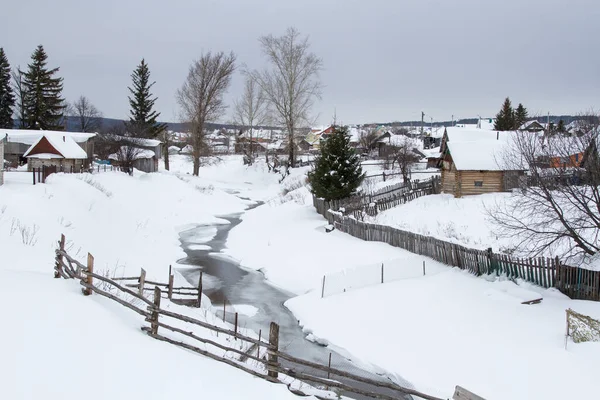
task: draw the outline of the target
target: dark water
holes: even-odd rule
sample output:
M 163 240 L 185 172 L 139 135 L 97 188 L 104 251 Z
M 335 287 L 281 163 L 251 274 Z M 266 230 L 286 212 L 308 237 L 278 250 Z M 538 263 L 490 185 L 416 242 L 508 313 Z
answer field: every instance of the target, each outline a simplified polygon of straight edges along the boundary
M 226 225 L 199 226 L 180 234 L 180 240 L 187 257 L 178 263 L 197 266 L 199 269 L 187 268 L 179 271 L 193 286 L 197 285 L 201 269 L 203 273 L 203 292 L 210 298 L 220 318 L 224 304 L 226 321 L 233 322 L 233 310 L 227 311 L 233 305 L 250 305 L 257 308 L 256 314 L 250 317 L 239 313 L 239 326 L 262 332 L 263 337 L 268 336 L 269 325 L 273 321 L 280 325 L 280 337 L 279 348 L 290 355 L 324 365 L 328 364 L 330 353 L 332 358 L 332 367 L 372 379 L 392 383 L 387 377 L 364 370 L 353 362 L 348 354 L 343 355 L 328 346 L 326 347 L 306 340 L 306 336 L 293 314 L 284 306 L 284 302 L 295 295 L 272 285 L 266 280 L 261 272 L 242 268 L 237 262 L 217 253 L 224 249 L 229 231 L 240 223 L 240 214 L 222 217 L 231 223 Z M 395 396 L 396 392 L 363 384 L 361 389 Z M 327 377 L 325 373 L 294 365 L 295 370 L 309 372 L 315 375 Z M 210 245 L 210 250 L 194 249 L 196 244 Z M 360 399 L 365 398 L 351 393 L 344 396 Z M 216 228 L 216 235 L 211 240 L 203 241 L 215 233 Z M 338 377 L 333 377 L 341 382 L 345 381 Z M 279 361 L 286 367 L 284 359 Z M 412 398 L 406 394 L 405 399 Z

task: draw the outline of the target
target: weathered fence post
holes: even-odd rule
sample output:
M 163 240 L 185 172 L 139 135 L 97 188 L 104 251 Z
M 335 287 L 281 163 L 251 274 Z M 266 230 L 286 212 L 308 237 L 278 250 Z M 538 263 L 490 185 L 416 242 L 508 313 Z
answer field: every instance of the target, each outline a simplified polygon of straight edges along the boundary
M 138 287 L 139 295 L 143 297 L 144 285 L 145 287 L 146 272 L 142 267 L 140 277 L 138 281 Z
M 423 260 L 423 276 L 427 275 L 426 274 L 426 271 L 425 260 Z
M 382 174 L 383 178 L 384 183 L 386 181 L 386 177 L 385 172 L 384 170 Z
M 151 315 L 151 333 L 155 335 L 157 334 L 158 330 L 158 323 L 159 315 L 158 310 L 160 309 L 161 293 L 161 289 L 157 286 L 155 286 L 154 291 L 154 300 L 153 298 L 154 307 L 153 311 Z
M 269 341 L 270 347 L 268 351 L 268 367 L 267 365 L 268 373 L 268 377 L 276 379 L 278 378 L 277 364 L 278 366 L 278 358 L 277 354 L 278 350 L 279 334 L 279 325 L 271 321 L 270 328 L 269 337 Z
M 324 274 L 322 281 L 322 293 L 321 298 L 325 297 L 324 296 L 325 284 L 326 277 Z
M 168 289 L 168 297 L 170 301 L 172 299 L 173 289 L 174 277 L 171 273 L 169 276 Z
M 383 285 L 384 281 L 384 263 L 382 263 L 381 268 L 381 282 Z
M 36 183 L 36 171 L 34 167 L 33 169 L 33 185 L 37 184 Z
M 197 305 L 199 309 L 201 307 L 202 289 L 203 271 L 200 271 L 200 273 L 198 285 L 198 296 Z
M 56 262 L 55 269 L 54 278 L 60 278 L 61 276 L 60 272 L 62 272 L 62 266 L 63 254 L 59 253 L 56 258 Z M 65 246 L 65 238 L 64 234 L 61 234 L 61 238 L 59 242 L 59 251 L 63 253 Z
M 257 347 L 257 358 L 260 358 L 260 345 L 262 333 L 262 329 L 259 329 L 259 335 Z
M 327 379 L 330 379 L 331 361 L 332 359 L 332 354 L 330 351 L 328 365 Z
M 234 330 L 234 339 L 237 340 L 238 321 L 238 314 L 236 311 L 235 315 Z
M 86 283 L 91 286 L 93 285 L 93 277 L 89 273 L 93 273 L 94 261 L 94 257 L 89 253 L 88 252 L 87 263 L 87 267 L 86 271 L 88 272 L 86 275 Z M 88 288 L 83 288 L 82 291 L 85 296 L 88 296 L 92 294 L 92 289 Z
M 226 302 L 224 298 L 223 311 L 223 322 L 225 322 L 226 306 Z

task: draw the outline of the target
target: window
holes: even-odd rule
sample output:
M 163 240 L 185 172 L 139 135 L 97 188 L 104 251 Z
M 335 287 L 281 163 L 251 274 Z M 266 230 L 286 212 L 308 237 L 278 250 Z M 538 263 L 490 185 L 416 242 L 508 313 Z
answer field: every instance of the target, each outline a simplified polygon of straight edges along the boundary
M 483 185 L 483 181 L 474 181 L 474 186 L 477 187 L 482 187 Z

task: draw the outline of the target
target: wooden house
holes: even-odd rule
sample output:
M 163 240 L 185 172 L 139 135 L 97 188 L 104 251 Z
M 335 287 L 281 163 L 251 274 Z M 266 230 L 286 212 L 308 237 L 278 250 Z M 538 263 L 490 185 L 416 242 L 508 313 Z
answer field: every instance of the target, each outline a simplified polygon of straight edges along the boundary
M 498 132 L 478 130 L 472 130 L 457 128 L 448 128 L 443 138 L 441 147 L 442 189 L 443 193 L 451 193 L 456 197 L 506 191 L 518 187 L 520 180 L 525 175 L 525 170 L 508 170 L 503 167 L 502 157 L 505 151 L 510 151 L 511 138 L 514 132 Z
M 60 136 L 44 134 L 25 152 L 24 157 L 28 160 L 27 165 L 28 171 L 33 171 L 34 168 L 49 167 L 56 167 L 58 172 L 80 172 L 89 166 L 88 159 L 88 154 L 77 144 L 73 138 L 67 135 Z
M 86 152 L 87 156 L 88 162 L 92 161 L 94 153 L 94 141 L 97 133 L 74 132 L 54 131 L 28 130 L 12 129 L 0 129 L 0 137 L 5 138 L 5 152 L 4 159 L 8 161 L 11 166 L 16 167 L 20 165 L 24 165 L 28 160 L 24 155 L 31 146 L 39 140 L 41 136 L 45 135 L 49 138 L 57 141 L 62 140 L 63 136 L 71 138 Z
M 532 132 L 543 132 L 546 128 L 540 123 L 536 120 L 531 120 L 522 124 L 519 128 L 519 130 L 523 131 Z

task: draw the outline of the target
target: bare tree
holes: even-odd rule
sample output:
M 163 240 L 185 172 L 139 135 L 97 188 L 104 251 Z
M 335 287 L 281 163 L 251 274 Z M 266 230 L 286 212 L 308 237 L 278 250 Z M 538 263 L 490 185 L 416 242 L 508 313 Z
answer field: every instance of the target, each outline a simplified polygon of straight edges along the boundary
M 101 128 L 102 120 L 102 113 L 92 104 L 88 98 L 84 96 L 80 96 L 77 100 L 67 106 L 66 115 L 76 118 L 77 122 L 77 129 L 81 132 L 96 132 Z
M 247 151 L 250 164 L 254 161 L 253 152 L 253 131 L 256 126 L 264 125 L 268 117 L 268 112 L 266 99 L 262 89 L 251 75 L 245 73 L 245 82 L 244 91 L 240 99 L 234 101 L 234 108 L 233 113 L 234 123 L 248 129 L 250 142 L 249 151 Z M 268 154 L 267 159 L 268 162 Z
M 600 165 L 598 153 L 598 118 L 587 119 L 594 122 L 585 127 L 585 134 L 573 137 L 557 134 L 550 137 L 541 133 L 524 132 L 516 132 L 507 151 L 498 159 L 506 170 L 527 170 L 527 177 L 520 182 L 520 189 L 514 192 L 510 202 L 499 203 L 487 210 L 489 217 L 499 230 L 499 236 L 517 238 L 512 250 L 532 256 L 546 255 L 559 256 L 567 260 L 582 261 L 600 250 L 599 238 L 600 232 Z
M 11 73 L 13 80 L 13 89 L 16 96 L 16 104 L 15 110 L 16 116 L 19 121 L 19 129 L 25 129 L 26 113 L 25 105 L 26 97 L 26 89 L 23 82 L 23 74 L 19 66 L 13 71 Z
M 412 166 L 420 160 L 421 156 L 414 151 L 416 147 L 410 138 L 404 136 L 404 140 L 394 145 L 385 146 L 384 155 L 386 162 L 393 170 L 396 164 L 401 172 L 405 183 L 410 181 L 410 173 Z
M 379 136 L 376 129 L 373 128 L 368 130 L 362 129 L 359 134 L 359 145 L 364 151 L 368 152 L 372 150 L 377 142 Z
M 263 52 L 266 56 L 271 66 L 263 71 L 255 71 L 250 73 L 263 89 L 273 111 L 276 123 L 285 127 L 288 133 L 288 152 L 290 166 L 295 167 L 295 131 L 302 124 L 312 124 L 310 113 L 315 99 L 321 97 L 322 87 L 319 77 L 319 73 L 322 69 L 322 59 L 309 51 L 310 45 L 307 37 L 302 38 L 296 28 L 288 28 L 285 34 L 279 38 L 272 35 L 264 36 L 259 39 Z
M 229 86 L 235 67 L 236 56 L 232 53 L 228 55 L 222 52 L 214 53 L 209 52 L 201 55 L 200 59 L 193 62 L 189 69 L 188 75 L 184 84 L 178 91 L 176 97 L 182 111 L 182 118 L 191 125 L 191 143 L 193 150 L 193 174 L 197 176 L 199 172 L 201 151 L 206 148 L 204 126 L 206 122 L 215 120 L 222 116 L 226 108 L 223 97 Z

